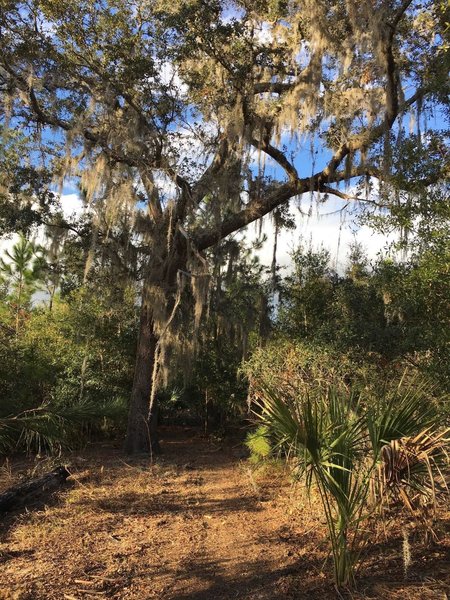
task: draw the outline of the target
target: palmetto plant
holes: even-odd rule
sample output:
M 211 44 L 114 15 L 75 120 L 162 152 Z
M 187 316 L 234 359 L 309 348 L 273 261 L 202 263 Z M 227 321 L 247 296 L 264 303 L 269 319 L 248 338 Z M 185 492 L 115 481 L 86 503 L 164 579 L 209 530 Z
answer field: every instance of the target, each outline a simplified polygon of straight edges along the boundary
M 298 394 L 295 388 L 284 386 L 275 390 L 263 385 L 255 390 L 258 417 L 264 424 L 276 447 L 286 455 L 296 471 L 304 475 L 308 492 L 315 486 L 321 499 L 326 518 L 332 551 L 335 581 L 338 587 L 354 584 L 355 569 L 366 541 L 369 518 L 374 516 L 382 503 L 394 499 L 400 499 L 414 513 L 418 497 L 435 495 L 436 477 L 441 475 L 440 464 L 445 457 L 446 431 L 440 427 L 437 408 L 430 402 L 425 387 L 413 383 L 406 387 L 403 383 L 389 397 L 363 398 L 332 387 Z
M 48 452 L 52 453 L 62 448 L 79 444 L 82 439 L 82 433 L 86 426 L 101 422 L 104 418 L 115 419 L 124 418 L 124 408 L 120 402 L 111 401 L 108 405 L 104 405 L 86 401 L 70 406 L 59 406 L 48 403 L 16 413 L 12 405 L 9 410 L 5 405 L 0 412 L 0 454 L 8 452 L 17 447 L 24 447 L 27 451 Z

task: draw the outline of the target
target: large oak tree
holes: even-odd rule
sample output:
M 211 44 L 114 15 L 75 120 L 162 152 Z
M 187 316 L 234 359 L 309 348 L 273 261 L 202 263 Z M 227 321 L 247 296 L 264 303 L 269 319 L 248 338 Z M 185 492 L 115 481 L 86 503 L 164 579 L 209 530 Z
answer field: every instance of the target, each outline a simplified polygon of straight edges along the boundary
M 438 1 L 390 0 L 174 0 L 169 3 L 158 0 L 32 0 L 24 1 L 0 0 L 0 84 L 3 121 L 11 127 L 20 127 L 37 141 L 32 160 L 42 159 L 61 181 L 76 177 L 86 201 L 95 208 L 97 229 L 120 241 L 116 215 L 127 215 L 134 232 L 122 243 L 132 244 L 140 261 L 143 280 L 139 338 L 126 444 L 128 452 L 147 451 L 151 445 L 153 401 L 160 368 L 169 345 L 177 341 L 176 313 L 184 283 L 190 282 L 199 318 L 208 270 L 205 252 L 228 236 L 306 192 L 320 192 L 322 199 L 333 195 L 347 202 L 374 202 L 373 197 L 347 192 L 342 183 L 375 177 L 391 185 L 395 171 L 395 150 L 410 135 L 404 126 L 407 113 L 421 112 L 446 101 L 448 61 L 444 4 Z M 426 134 L 415 131 L 418 164 L 426 151 Z M 311 148 L 311 161 L 304 148 Z M 320 150 L 320 161 L 312 160 Z

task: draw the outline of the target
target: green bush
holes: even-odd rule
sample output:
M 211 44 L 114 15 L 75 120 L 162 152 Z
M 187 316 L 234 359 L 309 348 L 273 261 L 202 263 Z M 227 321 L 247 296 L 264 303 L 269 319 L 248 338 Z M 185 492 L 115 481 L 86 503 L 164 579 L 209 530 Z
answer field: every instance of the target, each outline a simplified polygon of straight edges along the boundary
M 126 422 L 127 405 L 132 383 L 136 333 L 136 312 L 133 290 L 123 292 L 120 303 L 112 304 L 110 290 L 94 291 L 87 287 L 73 292 L 64 301 L 56 297 L 51 311 L 43 304 L 35 306 L 25 315 L 17 333 L 6 312 L 1 322 L 0 377 L 2 384 L 0 391 L 0 442 L 3 451 L 22 447 L 39 451 L 52 450 L 62 445 L 80 444 L 90 436 L 123 429 Z

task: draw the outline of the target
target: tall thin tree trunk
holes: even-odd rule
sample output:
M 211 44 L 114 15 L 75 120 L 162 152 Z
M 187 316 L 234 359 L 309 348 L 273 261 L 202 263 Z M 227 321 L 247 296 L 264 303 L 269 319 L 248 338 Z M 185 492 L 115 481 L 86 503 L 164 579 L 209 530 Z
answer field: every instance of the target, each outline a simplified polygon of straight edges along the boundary
M 18 293 L 16 311 L 16 318 L 15 322 L 16 336 L 18 336 L 20 323 L 20 313 L 22 297 L 23 279 L 22 274 L 20 274 Z
M 155 352 L 158 340 L 155 331 L 153 316 L 153 308 L 150 304 L 148 290 L 149 283 L 144 281 L 140 319 L 140 325 L 132 393 L 129 410 L 127 431 L 125 445 L 125 451 L 129 454 L 148 453 L 158 449 L 158 444 L 156 436 L 156 405 L 154 402 L 150 413 L 150 400 L 152 391 Z

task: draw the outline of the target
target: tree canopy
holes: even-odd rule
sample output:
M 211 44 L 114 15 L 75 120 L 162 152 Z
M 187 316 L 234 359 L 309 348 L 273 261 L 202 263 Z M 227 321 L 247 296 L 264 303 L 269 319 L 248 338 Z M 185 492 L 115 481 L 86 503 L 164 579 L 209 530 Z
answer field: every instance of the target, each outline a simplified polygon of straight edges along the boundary
M 385 207 L 396 206 L 430 185 L 438 185 L 449 172 L 444 131 L 426 129 L 427 114 L 434 111 L 439 116 L 448 110 L 448 22 L 443 1 L 385 0 L 220 1 L 184 0 L 106 1 L 2 0 L 0 17 L 1 47 L 0 68 L 1 116 L 3 128 L 20 128 L 27 137 L 26 158 L 36 171 L 30 203 L 35 203 L 36 187 L 47 189 L 50 182 L 41 174 L 51 172 L 62 190 L 65 181 L 77 181 L 82 197 L 93 212 L 93 237 L 114 244 L 117 262 L 142 277 L 143 287 L 140 331 L 127 446 L 132 452 L 149 446 L 147 420 L 151 413 L 158 373 L 167 349 L 179 336 L 174 318 L 186 279 L 191 285 L 198 322 L 209 274 L 207 250 L 231 234 L 307 192 Z M 11 168 L 8 181 L 2 181 L 6 206 L 15 200 L 9 191 L 18 168 Z M 384 183 L 376 199 L 370 191 L 372 177 Z M 342 183 L 362 184 L 350 192 Z M 417 125 L 409 130 L 406 121 L 414 117 Z

